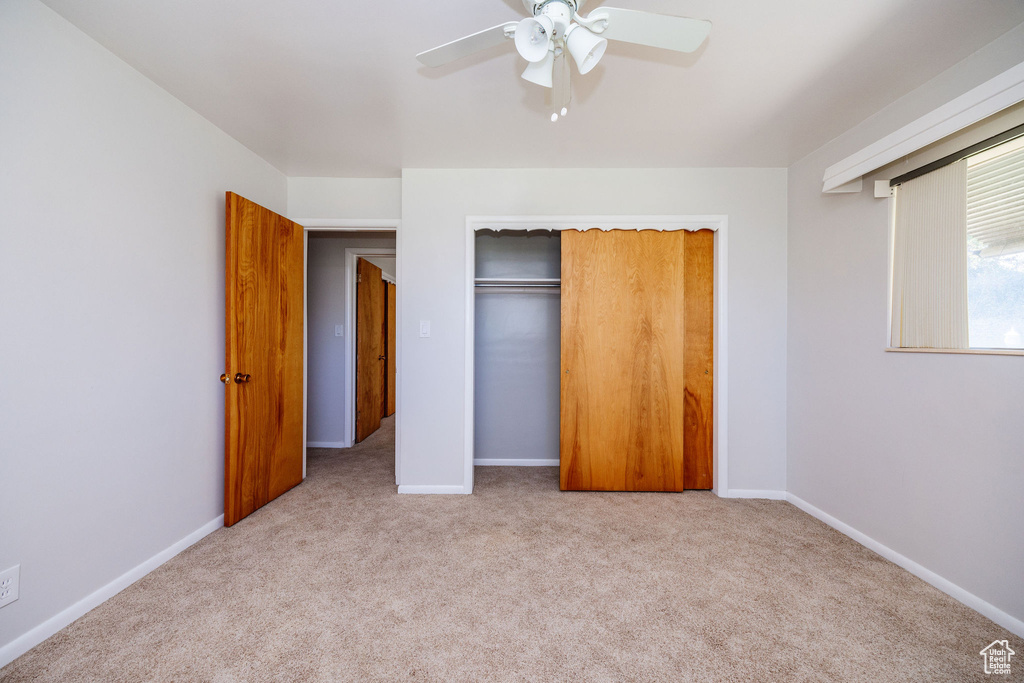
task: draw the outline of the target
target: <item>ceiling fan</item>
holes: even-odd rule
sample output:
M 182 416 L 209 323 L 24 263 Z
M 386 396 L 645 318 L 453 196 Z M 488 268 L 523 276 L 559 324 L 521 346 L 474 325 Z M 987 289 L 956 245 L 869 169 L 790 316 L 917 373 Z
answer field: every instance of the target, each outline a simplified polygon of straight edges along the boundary
M 565 117 L 570 97 L 568 61 L 564 58 L 567 51 L 573 58 L 581 75 L 586 74 L 594 68 L 605 52 L 609 39 L 682 52 L 694 52 L 703 42 L 711 31 L 710 21 L 601 6 L 584 18 L 577 12 L 587 0 L 522 0 L 530 16 L 520 21 L 510 21 L 461 38 L 418 54 L 417 59 L 427 67 L 437 67 L 513 39 L 516 50 L 529 63 L 522 76 L 525 80 L 549 88 L 558 86 L 555 100 L 562 103 L 561 111 L 553 114 L 551 120 L 557 121 L 560 114 Z M 555 73 L 561 75 L 556 84 Z

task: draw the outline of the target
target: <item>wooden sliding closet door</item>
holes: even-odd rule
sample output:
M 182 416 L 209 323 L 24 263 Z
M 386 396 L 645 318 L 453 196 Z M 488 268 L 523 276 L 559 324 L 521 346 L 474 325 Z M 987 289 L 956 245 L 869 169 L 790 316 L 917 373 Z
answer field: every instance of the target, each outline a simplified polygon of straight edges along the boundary
M 713 231 L 595 231 L 563 231 L 561 238 L 561 366 L 560 485 L 562 490 L 672 491 L 712 488 L 713 322 Z

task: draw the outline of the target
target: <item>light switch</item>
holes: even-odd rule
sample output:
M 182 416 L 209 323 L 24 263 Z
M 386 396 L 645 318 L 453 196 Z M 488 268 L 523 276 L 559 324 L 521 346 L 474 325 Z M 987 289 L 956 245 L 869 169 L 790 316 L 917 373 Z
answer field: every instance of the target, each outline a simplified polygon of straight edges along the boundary
M 343 326 L 341 325 L 336 325 L 335 328 L 335 336 L 338 337 L 342 337 L 343 335 Z
M 420 337 L 430 337 L 430 320 L 420 320 Z

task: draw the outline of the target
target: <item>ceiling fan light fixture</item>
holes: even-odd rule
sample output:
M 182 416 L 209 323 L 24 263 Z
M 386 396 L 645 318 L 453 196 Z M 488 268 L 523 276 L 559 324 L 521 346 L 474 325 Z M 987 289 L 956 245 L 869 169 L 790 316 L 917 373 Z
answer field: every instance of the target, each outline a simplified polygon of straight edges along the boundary
M 517 50 L 522 57 L 531 63 L 543 61 L 550 50 L 553 33 L 553 22 L 549 17 L 542 15 L 535 17 L 529 17 L 519 22 L 515 32 L 515 45 Z
M 521 0 L 530 17 L 519 20 L 512 20 L 440 45 L 417 55 L 417 59 L 426 66 L 435 67 L 496 47 L 513 39 L 517 53 L 529 63 L 522 77 L 529 82 L 553 89 L 553 101 L 558 108 L 551 115 L 551 121 L 558 121 L 568 113 L 568 105 L 572 101 L 571 70 L 565 52 L 571 54 L 581 76 L 591 72 L 603 58 L 610 40 L 691 54 L 703 44 L 712 28 L 711 21 L 603 6 L 585 17 L 579 15 L 579 10 L 587 0 Z
M 565 38 L 566 46 L 577 65 L 580 74 L 586 74 L 594 68 L 602 57 L 607 47 L 607 39 L 598 36 L 581 25 L 573 24 L 567 32 Z
M 553 88 L 554 55 L 554 51 L 550 49 L 542 60 L 530 63 L 522 74 L 522 78 L 532 83 L 549 88 Z

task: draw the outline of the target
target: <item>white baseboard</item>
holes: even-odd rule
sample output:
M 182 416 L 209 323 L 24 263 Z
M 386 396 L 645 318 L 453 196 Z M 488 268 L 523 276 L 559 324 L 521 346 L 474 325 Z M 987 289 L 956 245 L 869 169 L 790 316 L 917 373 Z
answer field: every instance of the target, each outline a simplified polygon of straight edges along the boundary
M 462 494 L 471 493 L 464 485 L 398 485 L 398 494 Z
M 558 459 L 474 459 L 474 466 L 560 466 L 560 460 Z
M 214 531 L 223 527 L 223 514 L 135 567 L 61 612 L 0 648 L 0 669 L 90 611 L 154 570 L 175 556 Z
M 928 583 L 1020 637 L 1024 637 L 1024 622 L 989 603 L 923 566 L 897 552 L 792 494 L 786 494 L 786 500 L 802 510 Z
M 334 441 L 306 441 L 306 448 L 350 448 L 353 444 L 343 441 L 332 442 Z
M 775 490 L 730 489 L 718 495 L 723 498 L 752 499 L 786 500 L 787 494 L 785 491 Z

